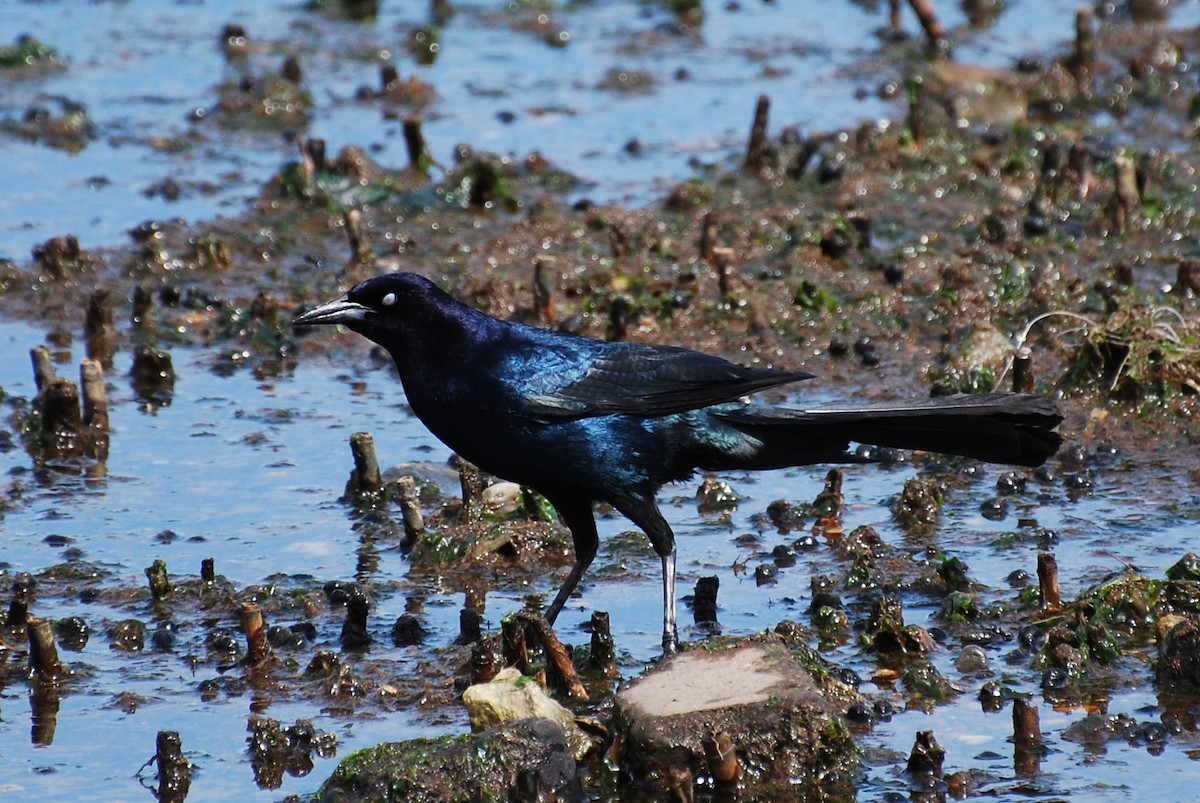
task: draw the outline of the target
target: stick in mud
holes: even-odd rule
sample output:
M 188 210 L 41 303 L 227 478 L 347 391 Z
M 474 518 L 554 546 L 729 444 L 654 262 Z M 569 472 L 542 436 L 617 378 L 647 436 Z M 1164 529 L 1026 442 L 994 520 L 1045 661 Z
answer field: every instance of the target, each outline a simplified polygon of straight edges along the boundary
M 1124 231 L 1133 225 L 1136 219 L 1135 215 L 1141 200 L 1136 164 L 1132 158 L 1123 155 L 1113 158 L 1115 177 L 1114 197 L 1112 207 L 1112 226 L 1118 232 Z
M 84 441 L 84 454 L 102 463 L 107 460 L 110 446 L 110 423 L 105 380 L 101 363 L 90 359 L 86 359 L 81 362 L 80 371 L 82 394 L 83 425 L 86 429 Z
M 318 138 L 307 138 L 301 142 L 300 147 L 306 175 L 310 181 L 315 175 L 326 171 L 326 143 L 324 139 Z
M 501 638 L 503 661 L 505 666 L 514 666 L 525 675 L 531 666 L 529 656 L 525 622 L 517 617 L 506 617 L 501 624 L 502 640 Z
M 57 377 L 49 349 L 44 346 L 37 346 L 30 351 L 35 387 L 39 394 Z
M 482 635 L 482 629 L 483 613 L 477 609 L 469 606 L 463 608 L 460 612 L 460 633 L 455 643 L 462 645 L 471 644 L 479 641 Z
M 153 296 L 149 289 L 142 285 L 138 285 L 133 291 L 131 302 L 130 324 L 135 331 L 141 333 L 153 328 L 151 314 L 153 303 Z
M 1056 559 L 1052 553 L 1040 552 L 1037 559 L 1037 570 L 1043 610 L 1058 610 L 1061 606 L 1061 602 L 1058 569 Z
M 4 624 L 6 628 L 13 629 L 26 626 L 28 618 L 28 606 L 34 583 L 32 576 L 26 572 L 18 573 L 12 583 L 13 594 Z
M 1071 64 L 1078 88 L 1081 94 L 1090 96 L 1093 89 L 1092 78 L 1094 74 L 1095 47 L 1094 26 L 1094 10 L 1088 6 L 1081 6 L 1076 13 L 1076 29 L 1075 46 Z
M 59 658 L 50 620 L 29 615 L 26 620 L 27 635 L 30 647 L 30 665 L 33 672 L 42 680 L 52 683 L 58 680 L 66 672 Z
M 1032 351 L 1027 347 L 1022 347 L 1017 352 L 1013 360 L 1012 388 L 1014 392 L 1029 393 L 1033 391 L 1034 385 L 1032 366 Z
M 420 119 L 412 116 L 404 118 L 402 131 L 409 163 L 409 169 L 426 176 L 431 162 L 422 132 L 422 124 Z
M 112 338 L 113 334 L 113 320 L 112 307 L 109 291 L 102 289 L 97 289 L 89 297 L 85 313 L 84 333 L 87 357 L 98 361 L 105 367 L 111 367 L 113 354 Z
M 396 482 L 405 535 L 401 546 L 405 549 L 411 548 L 419 538 L 423 536 L 425 531 L 425 525 L 422 512 L 419 504 L 419 495 L 414 478 L 408 475 L 400 477 Z
M 485 638 L 479 638 L 474 641 L 470 661 L 472 684 L 488 683 L 495 678 L 501 668 L 502 662 L 498 656 L 494 636 L 489 636 Z
M 1013 708 L 1012 712 L 1014 732 L 1014 742 L 1018 750 L 1038 750 L 1042 744 L 1042 738 L 1039 721 L 1039 712 L 1037 706 L 1022 698 L 1016 698 L 1013 702 Z
M 932 0 L 909 0 L 910 5 L 916 14 L 921 25 L 929 40 L 930 48 L 935 51 L 944 50 L 946 38 L 946 30 L 938 18 Z
M 719 587 L 719 576 L 698 577 L 694 588 L 693 609 L 694 620 L 697 624 L 717 621 L 717 598 Z
M 570 698 L 587 701 L 588 695 L 578 676 L 571 658 L 565 647 L 558 638 L 549 624 L 542 615 L 526 611 L 520 611 L 513 617 L 523 622 L 536 633 L 546 656 L 547 672 L 553 678 L 557 679 Z
M 267 635 L 261 608 L 257 603 L 241 603 L 241 619 L 247 642 L 247 651 L 243 664 L 250 666 L 257 666 L 272 656 L 272 649 Z
M 190 786 L 190 765 L 182 752 L 182 741 L 178 731 L 159 731 L 156 740 L 156 754 L 151 760 L 156 763 L 158 787 L 154 791 L 160 803 L 181 803 L 187 796 Z
M 766 95 L 760 95 L 757 100 L 752 126 L 749 137 L 745 162 L 746 170 L 757 175 L 763 175 L 768 167 L 768 161 L 769 143 L 767 135 L 770 102 L 770 98 Z
M 354 468 L 347 492 L 356 496 L 365 495 L 370 496 L 377 495 L 384 489 L 373 437 L 370 433 L 360 432 L 351 435 L 349 442 L 354 464 Z
M 368 266 L 374 262 L 374 255 L 363 225 L 361 210 L 351 209 L 344 213 L 343 220 L 349 244 L 351 255 L 348 261 L 348 267 Z
M 918 731 L 916 735 L 914 744 L 907 763 L 907 772 L 912 775 L 942 777 L 945 752 L 936 739 L 932 731 Z
M 157 558 L 144 572 L 148 580 L 152 598 L 156 602 L 162 602 L 170 593 L 172 589 L 165 561 Z
M 714 251 L 717 246 L 719 231 L 719 225 L 715 214 L 711 211 L 706 211 L 701 222 L 698 248 L 700 259 L 710 265 L 714 265 Z
M 1182 296 L 1200 295 L 1200 260 L 1193 258 L 1182 258 L 1178 266 L 1176 280 L 1171 291 Z
M 591 636 L 588 660 L 588 664 L 591 669 L 613 677 L 617 675 L 615 644 L 611 631 L 609 613 L 602 611 L 593 611 L 590 621 Z
M 373 640 L 369 633 L 368 624 L 369 602 L 365 594 L 352 594 L 347 603 L 347 614 L 341 631 L 340 640 L 344 649 L 353 650 L 363 649 L 371 644 Z
M 534 262 L 533 299 L 534 309 L 539 321 L 545 324 L 550 324 L 554 323 L 555 313 L 554 274 L 556 266 L 554 256 L 537 256 Z

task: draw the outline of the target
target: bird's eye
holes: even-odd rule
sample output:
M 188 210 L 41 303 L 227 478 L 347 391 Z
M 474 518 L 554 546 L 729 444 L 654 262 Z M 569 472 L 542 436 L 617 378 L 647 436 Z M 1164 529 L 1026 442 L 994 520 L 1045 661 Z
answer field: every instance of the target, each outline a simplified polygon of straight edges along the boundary
M 394 292 L 390 292 L 381 297 L 381 304 L 384 306 L 392 306 L 396 301 L 396 295 Z

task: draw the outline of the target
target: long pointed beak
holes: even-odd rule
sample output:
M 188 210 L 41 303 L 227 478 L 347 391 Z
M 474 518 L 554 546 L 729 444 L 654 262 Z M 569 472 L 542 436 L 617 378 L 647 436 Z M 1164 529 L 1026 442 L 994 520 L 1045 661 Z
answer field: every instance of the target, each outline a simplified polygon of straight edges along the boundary
M 292 326 L 328 324 L 347 324 L 364 320 L 370 311 L 368 307 L 350 300 L 344 295 L 294 317 Z

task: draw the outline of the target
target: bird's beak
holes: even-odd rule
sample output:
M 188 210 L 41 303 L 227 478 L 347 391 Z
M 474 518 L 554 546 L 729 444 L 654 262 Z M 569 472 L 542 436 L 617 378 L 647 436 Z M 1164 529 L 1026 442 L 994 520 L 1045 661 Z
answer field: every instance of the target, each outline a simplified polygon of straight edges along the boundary
M 370 311 L 368 307 L 353 301 L 349 300 L 347 296 L 342 296 L 301 314 L 293 319 L 292 326 L 327 324 L 349 324 L 364 320 Z

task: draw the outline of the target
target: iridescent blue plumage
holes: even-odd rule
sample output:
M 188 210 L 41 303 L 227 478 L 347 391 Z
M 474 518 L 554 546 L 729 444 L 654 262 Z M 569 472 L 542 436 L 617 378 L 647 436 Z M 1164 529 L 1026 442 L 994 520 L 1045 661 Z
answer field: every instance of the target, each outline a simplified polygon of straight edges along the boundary
M 990 394 L 838 409 L 805 410 L 756 404 L 745 397 L 766 388 L 809 378 L 807 373 L 748 367 L 686 349 L 642 344 L 603 342 L 496 319 L 457 301 L 420 276 L 401 272 L 368 280 L 342 296 L 296 318 L 294 325 L 341 323 L 386 348 L 397 365 L 408 401 L 417 417 L 450 448 L 489 473 L 535 488 L 552 502 L 573 534 L 576 563 L 546 614 L 552 623 L 595 555 L 598 544 L 591 503 L 606 501 L 644 530 L 662 561 L 664 581 L 664 649 L 674 649 L 676 636 L 674 595 L 675 537 L 656 506 L 656 493 L 663 484 L 690 476 L 696 470 L 760 469 L 825 462 L 856 462 L 848 448 L 851 441 L 947 452 L 999 463 L 1039 465 L 1058 448 L 1060 438 L 1052 429 L 1062 419 L 1052 401 L 1024 394 Z

